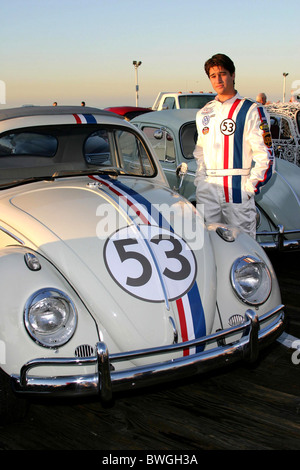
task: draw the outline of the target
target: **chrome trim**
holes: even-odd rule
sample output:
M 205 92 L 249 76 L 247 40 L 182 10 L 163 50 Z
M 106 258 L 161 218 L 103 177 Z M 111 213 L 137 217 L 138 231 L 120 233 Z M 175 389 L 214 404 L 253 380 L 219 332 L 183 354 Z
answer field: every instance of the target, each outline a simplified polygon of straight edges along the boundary
M 27 300 L 24 307 L 23 314 L 23 320 L 27 333 L 35 342 L 43 347 L 51 349 L 56 349 L 67 343 L 71 339 L 75 332 L 78 320 L 78 315 L 76 307 L 71 298 L 64 292 L 56 288 L 46 287 L 33 292 Z M 64 326 L 59 328 L 55 333 L 47 332 L 49 333 L 37 333 L 32 327 L 32 325 L 29 319 L 30 315 L 30 310 L 34 302 L 52 297 L 53 298 L 60 298 L 67 303 L 70 309 L 70 313 L 69 318 Z M 63 341 L 61 338 L 57 338 L 58 331 L 67 331 L 66 325 L 71 322 L 71 328 L 65 335 Z M 56 341 L 50 342 L 49 338 L 56 337 Z
M 4 232 L 4 233 L 12 238 L 19 243 L 23 245 L 25 245 L 25 242 L 19 238 L 11 232 L 6 229 L 2 226 L 0 226 L 0 230 Z
M 167 162 L 161 162 L 161 164 L 163 167 L 163 171 L 168 171 L 170 173 L 174 173 L 177 177 L 177 168 L 175 169 L 170 168 L 166 168 L 162 165 Z M 188 170 L 185 174 L 193 177 L 195 177 L 195 172 L 191 171 L 193 170 Z M 172 162 L 168 162 L 166 163 L 170 163 Z
M 41 269 L 41 265 L 36 255 L 30 252 L 26 252 L 24 256 L 25 263 L 29 270 L 30 269 L 32 271 L 38 271 Z
M 277 230 L 273 231 L 265 231 L 256 233 L 256 237 L 262 237 L 273 236 L 275 240 L 271 241 L 259 241 L 260 246 L 266 250 L 274 250 L 283 251 L 292 250 L 296 250 L 300 249 L 300 229 L 290 230 L 285 230 L 283 225 L 278 225 Z M 299 238 L 291 239 L 285 239 L 285 235 L 291 235 L 294 234 L 299 234 Z
M 136 389 L 135 388 L 155 385 L 164 382 L 176 380 L 202 373 L 218 368 L 223 365 L 228 365 L 240 360 L 251 362 L 256 361 L 260 347 L 270 344 L 283 332 L 285 322 L 282 304 L 259 317 L 253 310 L 246 310 L 245 321 L 241 324 L 192 341 L 160 347 L 114 354 L 109 355 L 106 345 L 101 342 L 96 345 L 96 355 L 92 357 L 70 358 L 42 358 L 29 361 L 21 368 L 20 375 L 11 375 L 14 390 L 19 393 L 38 394 L 49 394 L 65 396 L 86 395 L 100 395 L 101 399 L 106 401 L 111 399 L 113 392 Z M 218 343 L 222 345 L 191 355 L 165 361 L 118 371 L 111 367 L 112 363 L 142 358 L 177 351 L 196 346 L 204 346 L 209 343 Z M 95 373 L 84 375 L 46 377 L 28 376 L 29 371 L 40 366 L 84 366 L 95 366 Z M 236 333 L 242 333 L 240 340 L 225 344 L 224 340 Z M 262 329 L 262 323 L 267 321 L 271 322 Z
M 178 343 L 178 333 L 174 320 L 171 316 L 169 316 L 169 320 L 171 324 L 173 332 L 174 341 L 172 342 L 177 343 Z
M 176 191 L 180 191 L 181 187 L 182 187 L 183 181 L 185 177 L 188 172 L 188 167 L 187 163 L 183 162 L 181 164 L 177 166 L 176 171 L 176 178 L 177 176 L 180 180 L 180 182 L 178 188 L 174 187 L 173 190 Z
M 271 292 L 272 286 L 272 281 L 269 269 L 267 265 L 260 259 L 250 255 L 237 258 L 232 265 L 230 273 L 230 277 L 231 285 L 236 296 L 243 302 L 248 305 L 255 307 L 264 304 L 269 297 Z M 251 300 L 241 293 L 239 288 L 241 284 L 237 281 L 236 276 L 237 268 L 242 267 L 250 266 L 259 265 L 261 269 L 265 274 L 269 284 L 268 288 L 263 297 L 258 300 Z M 259 287 L 256 292 L 262 288 L 262 277 L 261 276 Z M 252 298 L 252 294 L 248 297 Z

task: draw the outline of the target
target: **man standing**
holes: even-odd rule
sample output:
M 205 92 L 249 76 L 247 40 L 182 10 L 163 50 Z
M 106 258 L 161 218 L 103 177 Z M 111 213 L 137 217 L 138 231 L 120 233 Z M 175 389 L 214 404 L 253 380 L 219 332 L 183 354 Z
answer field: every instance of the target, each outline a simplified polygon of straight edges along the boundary
M 204 204 L 204 215 L 206 223 L 223 223 L 239 228 L 255 238 L 256 234 L 256 213 L 254 195 L 259 193 L 261 186 L 267 182 L 272 174 L 274 161 L 271 137 L 264 109 L 252 100 L 241 97 L 235 89 L 235 66 L 231 59 L 223 54 L 216 54 L 205 63 L 205 70 L 217 95 L 215 99 L 198 111 L 196 119 L 198 135 L 198 139 L 194 152 L 194 156 L 197 161 L 197 171 L 195 180 L 197 203 Z
M 267 98 L 265 93 L 259 93 L 256 98 L 256 100 L 257 102 L 262 104 L 265 105 L 267 101 Z

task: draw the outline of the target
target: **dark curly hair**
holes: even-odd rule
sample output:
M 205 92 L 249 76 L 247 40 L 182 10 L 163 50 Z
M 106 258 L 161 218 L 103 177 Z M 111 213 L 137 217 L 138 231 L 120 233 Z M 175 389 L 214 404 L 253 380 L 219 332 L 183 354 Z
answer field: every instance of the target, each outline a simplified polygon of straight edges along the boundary
M 232 75 L 235 71 L 235 66 L 233 62 L 229 57 L 224 54 L 219 53 L 214 55 L 209 59 L 205 62 L 204 68 L 207 75 L 209 78 L 209 71 L 211 67 L 220 66 L 221 66 L 225 69 Z

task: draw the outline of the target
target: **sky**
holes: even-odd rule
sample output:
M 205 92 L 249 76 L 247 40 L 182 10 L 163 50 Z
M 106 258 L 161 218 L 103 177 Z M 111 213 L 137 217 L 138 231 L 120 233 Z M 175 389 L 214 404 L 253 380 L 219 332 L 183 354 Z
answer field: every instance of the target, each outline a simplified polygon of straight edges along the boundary
M 254 99 L 259 92 L 265 92 L 269 101 L 283 100 L 283 73 L 289 74 L 286 78 L 286 101 L 290 98 L 290 90 L 300 87 L 299 32 L 300 0 L 83 0 L 0 0 L 0 108 L 20 106 L 25 104 L 50 105 L 55 101 L 63 105 L 80 104 L 83 99 L 90 106 L 103 107 L 123 105 L 136 106 L 134 59 L 143 62 L 138 69 L 139 106 L 152 106 L 159 91 L 213 91 L 204 69 L 204 62 L 214 54 L 220 52 L 228 55 L 234 61 L 236 68 L 236 87 L 240 94 Z M 5 90 L 5 104 L 1 99 Z

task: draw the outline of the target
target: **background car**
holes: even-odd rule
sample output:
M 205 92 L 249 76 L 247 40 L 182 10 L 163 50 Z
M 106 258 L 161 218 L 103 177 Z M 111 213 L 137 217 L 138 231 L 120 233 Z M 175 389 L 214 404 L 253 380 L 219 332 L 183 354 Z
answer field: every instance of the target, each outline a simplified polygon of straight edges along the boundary
M 2 420 L 15 418 L 22 413 L 24 398 L 31 394 L 53 396 L 97 396 L 108 402 L 115 391 L 132 390 L 205 372 L 240 360 L 255 361 L 260 349 L 276 339 L 284 329 L 284 313 L 276 275 L 264 250 L 250 236 L 218 224 L 207 229 L 199 212 L 184 198 L 170 189 L 160 165 L 144 134 L 134 126 L 112 113 L 90 108 L 64 107 L 28 107 L 0 111 L 0 362 L 0 415 Z
M 290 103 L 279 103 L 267 105 L 266 108 L 270 116 L 270 127 L 273 143 L 275 154 L 277 157 L 283 159 L 300 166 L 300 103 L 296 102 L 292 102 Z
M 197 110 L 169 110 L 152 113 L 135 118 L 132 122 L 142 130 L 150 141 L 164 170 L 171 188 L 175 188 L 192 203 L 196 204 L 194 180 L 197 165 L 193 155 L 197 137 L 197 132 L 195 119 Z M 266 249 L 296 249 L 300 247 L 300 169 L 287 161 L 276 158 L 275 172 L 271 179 L 262 189 L 259 195 L 255 197 L 257 210 L 257 240 Z M 181 169 L 182 164 L 187 165 L 187 174 L 182 174 Z
M 203 107 L 207 103 L 213 99 L 217 94 L 210 92 L 185 92 L 179 91 L 181 92 L 159 92 L 154 103 L 152 107 L 153 111 L 157 111 L 171 109 L 198 109 Z
M 109 111 L 124 117 L 125 118 L 130 121 L 132 119 L 140 115 L 145 113 L 152 112 L 151 108 L 140 107 L 126 106 L 119 106 L 117 107 L 108 107 L 104 110 Z

